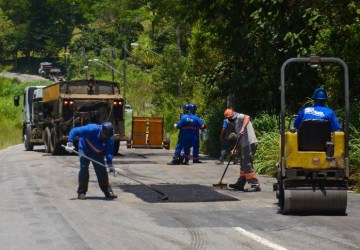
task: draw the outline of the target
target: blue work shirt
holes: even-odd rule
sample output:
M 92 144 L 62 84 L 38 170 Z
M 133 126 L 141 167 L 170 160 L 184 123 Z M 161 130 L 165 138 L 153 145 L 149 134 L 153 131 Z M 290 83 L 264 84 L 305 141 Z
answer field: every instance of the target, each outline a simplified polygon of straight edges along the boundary
M 101 140 L 101 134 L 100 136 L 101 129 L 101 125 L 93 124 L 89 124 L 84 126 L 74 128 L 70 131 L 68 141 L 73 142 L 76 136 L 80 137 L 78 147 L 83 150 L 86 155 L 91 158 L 97 158 L 102 155 L 106 157 L 106 162 L 108 165 L 112 165 L 113 154 L 114 150 L 114 138 L 112 137 L 106 140 Z
M 195 134 L 199 128 L 203 127 L 204 125 L 200 118 L 197 116 L 193 114 L 186 114 L 182 115 L 180 120 L 177 124 L 176 128 L 179 129 L 184 132 L 188 132 L 192 134 Z
M 306 107 L 299 112 L 297 117 L 294 122 L 294 126 L 298 131 L 302 122 L 302 121 L 307 120 L 315 120 L 313 119 L 325 120 L 329 121 L 331 126 L 331 131 L 337 131 L 341 129 L 341 125 L 340 125 L 335 113 L 333 110 L 320 104 L 314 104 L 314 105 L 310 107 Z

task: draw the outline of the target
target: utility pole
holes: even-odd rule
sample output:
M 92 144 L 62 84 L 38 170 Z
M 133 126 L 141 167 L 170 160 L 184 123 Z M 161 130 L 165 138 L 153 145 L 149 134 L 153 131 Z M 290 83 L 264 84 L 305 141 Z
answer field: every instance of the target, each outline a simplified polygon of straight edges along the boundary
M 124 101 L 126 104 L 126 70 L 127 66 L 126 62 L 127 54 L 127 43 L 128 42 L 124 41 L 123 46 L 123 77 L 124 93 Z
M 81 55 L 84 59 L 84 65 L 85 75 L 85 79 L 88 79 L 88 61 L 86 55 L 85 48 L 83 48 L 82 52 L 81 50 Z
M 112 65 L 112 82 L 114 82 L 114 67 L 115 69 L 114 60 L 114 47 L 112 47 L 111 51 Z

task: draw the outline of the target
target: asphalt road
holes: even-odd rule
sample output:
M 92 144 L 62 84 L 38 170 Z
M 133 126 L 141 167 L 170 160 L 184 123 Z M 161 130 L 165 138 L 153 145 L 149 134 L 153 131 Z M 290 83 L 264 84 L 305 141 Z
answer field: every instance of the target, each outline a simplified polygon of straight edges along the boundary
M 2 76 L 8 78 L 18 78 L 20 81 L 25 82 L 38 81 L 43 80 L 47 80 L 42 77 L 37 75 L 24 74 L 9 72 L 0 72 L 0 76 Z
M 292 215 L 283 215 L 278 213 L 275 195 L 272 191 L 273 178 L 259 176 L 263 191 L 255 193 L 249 193 L 227 190 L 214 191 L 211 185 L 218 182 L 225 167 L 214 165 L 215 159 L 202 158 L 205 163 L 186 166 L 168 166 L 173 151 L 158 149 L 128 149 L 122 144 L 120 149 L 121 155 L 115 157 L 114 164 L 121 172 L 156 188 L 169 195 L 169 200 L 165 202 L 158 199 L 158 194 L 150 189 L 122 176 L 110 177 L 115 193 L 120 197 L 112 201 L 106 200 L 98 187 L 94 171 L 90 170 L 90 182 L 86 200 L 76 200 L 78 157 L 74 155 L 54 156 L 44 153 L 43 147 L 35 147 L 33 152 L 25 152 L 23 145 L 16 145 L 0 151 L 0 188 L 1 192 L 0 215 L 0 249 L 177 249 L 360 249 L 360 194 L 348 192 L 348 207 L 346 216 L 314 215 L 310 216 Z M 230 184 L 236 180 L 239 172 L 238 166 L 231 166 L 223 181 Z

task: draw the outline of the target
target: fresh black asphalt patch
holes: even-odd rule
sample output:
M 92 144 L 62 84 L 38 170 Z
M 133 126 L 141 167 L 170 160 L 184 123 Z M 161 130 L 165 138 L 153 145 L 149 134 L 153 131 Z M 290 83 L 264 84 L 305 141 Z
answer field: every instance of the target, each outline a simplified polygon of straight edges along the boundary
M 168 184 L 164 185 L 150 185 L 151 187 L 164 193 L 168 196 L 168 201 L 162 201 L 161 199 L 162 195 L 151 189 L 143 185 L 114 185 L 113 187 L 119 188 L 126 192 L 132 193 L 138 197 L 146 202 L 152 203 L 163 202 L 209 202 L 232 201 L 239 201 L 236 198 L 222 194 L 217 192 L 212 188 L 207 186 L 203 186 L 196 184 L 181 185 L 179 184 Z

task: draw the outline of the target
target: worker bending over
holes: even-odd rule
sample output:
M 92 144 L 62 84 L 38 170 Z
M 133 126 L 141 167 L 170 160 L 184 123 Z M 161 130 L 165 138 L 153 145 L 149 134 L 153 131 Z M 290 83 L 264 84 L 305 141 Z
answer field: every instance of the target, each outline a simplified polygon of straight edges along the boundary
M 85 200 L 88 189 L 89 177 L 89 168 L 90 160 L 82 156 L 84 155 L 94 160 L 93 165 L 99 185 L 106 198 L 114 199 L 118 196 L 114 194 L 109 182 L 108 174 L 106 168 L 95 162 L 97 161 L 105 166 L 104 157 L 106 158 L 106 162 L 110 172 L 115 174 L 115 169 L 112 164 L 113 155 L 114 149 L 113 126 L 111 122 L 106 122 L 101 125 L 94 124 L 90 124 L 80 127 L 76 127 L 71 130 L 69 134 L 68 142 L 65 149 L 69 152 L 73 152 L 74 148 L 73 144 L 75 137 L 79 137 L 78 151 L 80 162 L 80 169 L 78 177 L 79 184 L 77 192 L 78 194 L 78 199 Z

